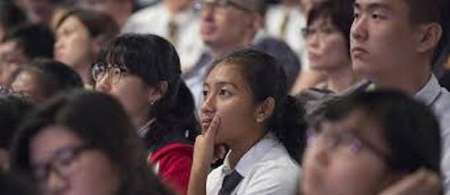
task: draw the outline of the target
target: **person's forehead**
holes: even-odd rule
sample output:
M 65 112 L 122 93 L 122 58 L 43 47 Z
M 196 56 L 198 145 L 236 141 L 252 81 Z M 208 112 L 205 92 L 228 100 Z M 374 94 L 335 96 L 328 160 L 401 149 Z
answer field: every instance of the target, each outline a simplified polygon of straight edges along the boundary
M 368 10 L 383 9 L 390 10 L 398 12 L 407 12 L 408 10 L 408 6 L 406 2 L 406 0 L 355 0 L 354 7 L 357 8 L 364 10 Z

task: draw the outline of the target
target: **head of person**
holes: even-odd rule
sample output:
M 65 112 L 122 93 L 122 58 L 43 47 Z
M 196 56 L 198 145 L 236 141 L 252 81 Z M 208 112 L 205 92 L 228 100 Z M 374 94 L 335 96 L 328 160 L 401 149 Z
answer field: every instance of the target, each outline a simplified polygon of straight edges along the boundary
M 444 24 L 449 22 L 442 20 L 443 10 L 445 1 L 439 0 L 428 1 L 426 0 L 356 0 L 354 6 L 354 19 L 351 30 L 351 54 L 354 70 L 366 78 L 374 81 L 395 82 L 398 73 L 403 71 L 416 72 L 422 72 L 422 74 L 429 74 L 432 65 L 439 55 L 441 48 L 445 42 L 445 31 Z
M 191 131 L 190 135 L 195 137 L 195 133 L 197 129 L 197 123 L 195 117 L 195 108 L 193 99 L 191 94 L 181 78 L 180 61 L 177 53 L 173 45 L 166 40 L 156 35 L 151 35 L 125 34 L 114 39 L 102 52 L 101 56 L 98 61 L 92 68 L 92 72 L 95 83 L 95 89 L 102 92 L 108 93 L 116 97 L 122 104 L 136 127 L 139 128 L 149 121 L 153 120 L 150 135 L 146 135 L 150 144 L 152 139 L 159 139 L 161 135 L 171 130 L 176 131 Z
M 204 87 L 203 91 L 204 101 L 202 106 L 200 115 L 202 128 L 207 129 L 214 117 L 220 117 L 220 124 L 216 138 L 216 143 L 229 145 L 231 148 L 233 144 L 241 144 L 270 132 L 276 136 L 284 145 L 293 158 L 298 159 L 299 155 L 299 150 L 302 146 L 303 136 L 305 132 L 306 126 L 303 120 L 303 109 L 297 106 L 294 98 L 288 96 L 288 92 L 285 73 L 283 69 L 272 56 L 256 50 L 248 49 L 244 49 L 233 53 L 215 62 L 213 67 L 208 74 L 204 82 Z
M 29 98 L 33 102 L 39 103 L 47 100 L 58 93 L 65 92 L 77 88 L 83 88 L 83 84 L 80 75 L 68 66 L 62 63 L 48 59 L 35 59 L 29 64 L 20 67 L 14 75 L 11 84 L 11 89 L 15 92 Z
M 112 39 L 117 35 L 119 31 L 118 27 L 112 19 L 107 15 L 98 12 L 80 9 L 69 10 L 64 16 L 62 16 L 56 27 L 56 42 L 54 46 L 55 50 L 55 59 L 69 65 L 80 73 L 85 82 L 90 66 L 96 58 L 102 47 L 103 47 Z
M 25 14 L 14 2 L 8 1 L 1 1 L 0 4 L 0 40 L 2 40 L 7 32 L 8 32 L 8 29 L 12 29 L 16 27 L 17 26 L 22 25 L 27 22 L 27 18 Z
M 350 30 L 353 19 L 353 0 L 328 0 L 315 4 L 307 14 L 307 21 L 306 28 L 302 30 L 305 38 L 309 61 L 311 68 L 323 71 L 332 71 L 347 66 L 351 69 L 350 48 L 350 42 L 349 38 Z
M 201 0 L 198 5 L 201 11 L 201 20 L 200 31 L 203 41 L 212 49 L 233 48 L 245 46 L 251 43 L 256 33 L 261 27 L 263 22 L 262 18 L 265 13 L 265 2 L 260 0 Z
M 11 145 L 11 143 L 18 127 L 21 123 L 25 116 L 33 107 L 31 103 L 25 99 L 21 97 L 17 96 L 12 93 L 6 94 L 0 94 L 0 115 L 3 117 L 0 117 L 0 172 L 3 170 L 7 170 L 9 166 L 9 152 Z
M 125 112 L 119 103 L 113 98 L 107 95 L 89 91 L 74 91 L 55 98 L 35 110 L 22 125 L 13 145 L 12 154 L 12 171 L 21 175 L 30 176 L 37 185 L 42 189 L 45 194 L 57 195 L 72 194 L 95 195 L 128 195 L 137 194 L 160 195 L 167 194 L 166 190 L 151 171 L 150 167 L 146 164 L 144 148 L 136 134 Z
M 373 195 L 377 194 L 405 176 L 423 168 L 440 176 L 440 159 L 441 145 L 439 123 L 429 108 L 425 105 L 416 101 L 407 95 L 397 91 L 386 90 L 363 93 L 329 102 L 317 111 L 311 126 L 309 134 L 308 143 L 303 162 L 304 170 L 304 176 L 302 186 L 305 195 L 323 195 L 327 194 L 346 195 L 356 195 L 360 194 Z
M 33 24 L 29 25 L 20 26 L 8 32 L 4 39 L 0 42 L 0 84 L 7 85 L 14 71 L 20 66 L 29 62 L 33 59 L 38 57 L 49 58 L 53 58 L 53 53 L 54 35 L 48 27 L 44 25 Z
M 132 0 L 80 0 L 79 2 L 80 6 L 84 9 L 91 9 L 91 10 L 104 13 L 110 16 L 116 23 L 119 27 L 122 27 L 126 22 L 128 18 L 132 13 L 134 8 L 134 1 Z

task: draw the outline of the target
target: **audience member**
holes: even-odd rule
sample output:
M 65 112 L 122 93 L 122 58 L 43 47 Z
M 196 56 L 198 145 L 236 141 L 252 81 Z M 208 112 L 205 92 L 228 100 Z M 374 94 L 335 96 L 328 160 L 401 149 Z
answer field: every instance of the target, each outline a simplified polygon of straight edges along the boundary
M 212 194 L 226 194 L 293 195 L 298 193 L 299 167 L 296 161 L 301 155 L 306 126 L 303 121 L 303 110 L 296 106 L 295 99 L 289 96 L 286 82 L 286 78 L 283 68 L 277 64 L 274 58 L 264 53 L 254 50 L 240 50 L 216 62 L 212 69 L 207 75 L 203 92 L 205 100 L 201 110 L 201 122 L 203 133 L 196 138 L 194 157 L 188 194 L 193 195 Z M 214 155 L 222 145 L 229 149 L 223 164 L 208 174 Z
M 211 67 L 213 61 L 219 59 L 236 50 L 253 46 L 276 57 L 280 62 L 286 72 L 289 89 L 295 80 L 301 67 L 300 62 L 295 53 L 283 42 L 273 37 L 269 37 L 262 32 L 263 24 L 263 18 L 266 8 L 264 1 L 256 0 L 201 0 L 198 5 L 201 9 L 201 16 L 200 33 L 203 41 L 208 49 L 200 57 L 197 62 L 191 70 L 183 73 L 183 77 L 193 94 L 196 102 L 196 108 L 200 107 L 202 100 L 201 94 L 203 81 L 206 73 Z
M 439 85 L 438 81 L 431 71 L 432 66 L 439 55 L 446 40 L 441 37 L 446 33 L 445 25 L 441 25 L 440 20 L 444 1 L 436 0 L 432 2 L 423 0 L 402 0 L 398 1 L 380 0 L 375 2 L 370 0 L 356 0 L 354 6 L 354 20 L 351 30 L 351 54 L 354 71 L 364 78 L 373 82 L 375 88 L 392 88 L 400 90 L 424 102 L 435 112 L 441 125 L 442 147 L 442 170 L 445 177 L 444 186 L 446 192 L 450 193 L 450 137 L 450 93 Z
M 181 78 L 180 61 L 174 47 L 166 40 L 156 35 L 125 34 L 117 38 L 106 48 L 97 64 L 93 68 L 92 72 L 95 82 L 95 89 L 113 95 L 121 102 L 137 129 L 137 133 L 143 138 L 150 154 L 148 159 L 162 179 L 173 187 L 181 194 L 186 193 L 192 161 L 193 145 L 199 126 L 195 116 L 194 102 L 191 93 Z
M 90 87 L 92 83 L 90 72 L 91 65 L 93 64 L 101 49 L 103 47 L 118 34 L 118 27 L 110 17 L 104 14 L 93 11 L 74 9 L 75 10 L 68 11 L 61 19 L 58 23 L 56 30 L 56 42 L 54 46 L 55 50 L 55 59 L 56 59 L 72 67 L 81 77 L 86 86 Z
M 23 25 L 25 26 L 20 26 L 8 32 L 4 39 L 0 43 L 0 85 L 8 86 L 12 75 L 18 67 L 29 62 L 34 59 L 39 57 L 46 58 L 52 58 L 53 56 L 54 35 L 48 27 L 44 25 Z
M 398 192 L 393 194 L 442 195 L 442 188 L 440 184 L 440 171 L 441 141 L 438 121 L 430 109 L 422 103 L 417 102 L 403 93 L 395 91 L 373 91 L 375 92 L 362 93 L 329 102 L 316 112 L 312 124 L 304 159 L 304 177 L 301 185 L 304 195 L 323 195 L 334 194 L 357 195 L 382 195 L 394 189 L 401 189 L 402 193 Z
M 37 103 L 41 103 L 62 92 L 66 92 L 72 89 L 79 88 L 83 88 L 83 84 L 80 76 L 68 66 L 62 63 L 56 61 L 45 59 L 36 59 L 28 65 L 20 67 L 12 78 L 11 85 L 11 89 L 16 93 L 18 93 L 25 97 L 29 98 L 30 101 Z
M 40 107 L 27 118 L 20 129 L 12 150 L 12 161 L 11 168 L 14 173 L 31 176 L 36 185 L 46 194 L 68 194 L 101 195 L 166 195 L 170 194 L 158 180 L 146 164 L 145 158 L 144 147 L 135 132 L 131 123 L 124 110 L 116 100 L 106 95 L 93 92 L 81 91 L 75 91 L 55 98 Z

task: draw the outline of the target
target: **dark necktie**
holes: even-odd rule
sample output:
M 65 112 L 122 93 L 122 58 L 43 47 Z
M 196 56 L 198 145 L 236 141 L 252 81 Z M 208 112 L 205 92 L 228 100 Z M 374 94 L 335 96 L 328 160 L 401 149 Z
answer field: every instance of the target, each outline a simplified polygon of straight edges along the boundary
M 218 194 L 219 195 L 230 195 L 243 178 L 238 172 L 234 170 L 232 173 L 226 176 L 225 176 L 223 181 L 222 186 Z

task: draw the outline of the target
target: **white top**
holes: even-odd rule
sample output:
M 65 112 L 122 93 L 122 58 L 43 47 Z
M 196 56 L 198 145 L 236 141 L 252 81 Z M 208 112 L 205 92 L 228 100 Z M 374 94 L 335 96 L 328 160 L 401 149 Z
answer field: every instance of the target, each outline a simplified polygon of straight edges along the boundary
M 201 54 L 203 47 L 203 43 L 201 39 L 199 29 L 200 25 L 199 14 L 193 9 L 187 9 L 175 15 L 171 14 L 163 3 L 159 3 L 153 6 L 150 6 L 138 11 L 132 15 L 130 17 L 122 29 L 122 33 L 149 33 L 158 35 L 169 40 L 169 22 L 172 21 L 176 24 L 177 28 L 176 39 L 176 43 L 173 43 L 179 54 L 182 66 L 182 71 L 190 69 Z
M 437 117 L 440 124 L 441 130 L 442 149 L 442 153 L 441 170 L 444 177 L 444 191 L 446 195 L 450 195 L 450 94 L 445 88 L 441 87 L 438 81 L 433 74 L 426 85 L 417 93 L 416 92 L 415 98 L 423 102 L 433 110 Z
M 298 195 L 300 169 L 297 163 L 291 159 L 285 147 L 270 133 L 256 144 L 240 159 L 235 168 L 236 170 L 243 178 L 239 184 L 232 193 L 234 195 Z M 228 160 L 229 153 L 226 157 L 223 165 L 215 169 L 208 175 L 207 182 L 207 195 L 217 195 L 221 187 L 224 177 L 232 172 Z
M 306 25 L 306 16 L 301 12 L 300 7 L 287 7 L 283 5 L 274 5 L 269 7 L 266 13 L 266 30 L 268 34 L 274 37 L 277 37 L 286 42 L 297 54 L 302 64 L 302 69 L 304 68 L 309 69 L 309 66 L 307 62 L 305 40 L 302 35 L 301 31 Z M 289 19 L 286 24 L 285 30 L 285 34 L 282 33 L 282 28 L 286 15 L 287 15 Z

